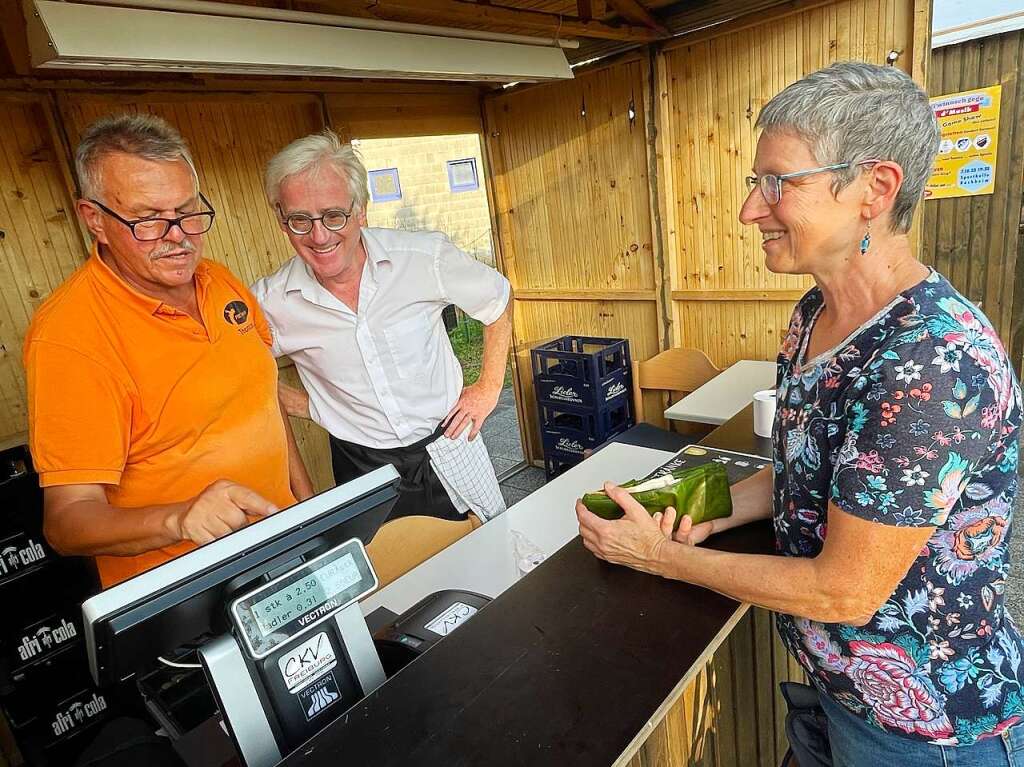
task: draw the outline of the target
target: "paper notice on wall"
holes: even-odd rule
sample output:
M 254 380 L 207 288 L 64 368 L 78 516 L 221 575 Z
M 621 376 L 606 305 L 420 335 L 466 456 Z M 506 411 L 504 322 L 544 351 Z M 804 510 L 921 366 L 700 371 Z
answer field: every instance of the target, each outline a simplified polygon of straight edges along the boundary
M 929 100 L 941 128 L 939 152 L 925 191 L 925 199 L 935 199 L 993 194 L 995 179 L 1001 87 L 995 86 L 937 97 Z

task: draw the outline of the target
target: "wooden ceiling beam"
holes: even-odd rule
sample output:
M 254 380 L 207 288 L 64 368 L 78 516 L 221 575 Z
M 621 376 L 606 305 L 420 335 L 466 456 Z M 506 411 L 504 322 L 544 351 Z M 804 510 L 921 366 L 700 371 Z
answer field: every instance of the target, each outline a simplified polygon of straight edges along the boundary
M 577 0 L 577 15 L 581 21 L 589 21 L 593 19 L 593 12 L 591 0 Z
M 628 22 L 641 25 L 655 31 L 660 35 L 667 37 L 672 33 L 644 6 L 637 0 L 606 0 L 609 7 Z
M 526 34 L 541 33 L 547 37 L 583 37 L 635 42 L 651 42 L 666 36 L 647 27 L 628 24 L 616 25 L 594 20 L 585 21 L 575 17 L 560 16 L 556 14 L 459 0 L 317 0 L 316 5 L 337 14 L 378 18 L 384 20 L 434 24 L 441 26 L 456 26 L 468 24 L 484 28 L 502 27 L 523 30 Z
M 3 62 L 6 57 L 9 67 L 9 71 L 22 76 L 27 76 L 31 70 L 30 57 L 27 40 L 26 23 L 19 3 L 0 3 L 0 68 L 5 68 Z

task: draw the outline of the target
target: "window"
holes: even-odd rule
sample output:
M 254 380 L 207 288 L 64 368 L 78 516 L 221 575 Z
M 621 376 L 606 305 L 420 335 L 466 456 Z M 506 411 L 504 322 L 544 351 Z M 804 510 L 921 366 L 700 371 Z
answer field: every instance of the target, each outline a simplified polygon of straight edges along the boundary
M 476 190 L 480 188 L 475 157 L 457 160 L 448 161 L 447 166 L 450 189 L 453 193 Z
M 370 192 L 372 201 L 377 202 L 384 202 L 398 200 L 402 198 L 398 169 L 394 168 L 372 170 L 368 172 Z

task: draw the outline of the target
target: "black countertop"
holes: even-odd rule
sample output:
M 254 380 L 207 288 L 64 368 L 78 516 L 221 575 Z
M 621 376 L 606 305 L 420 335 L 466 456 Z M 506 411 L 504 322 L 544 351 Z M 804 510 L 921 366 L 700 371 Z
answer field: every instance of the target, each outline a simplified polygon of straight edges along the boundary
M 282 762 L 283 767 L 336 767 L 339 763 L 377 765 L 559 765 L 611 765 L 626 749 L 682 679 L 697 671 L 709 647 L 716 646 L 742 613 L 742 604 L 700 587 L 650 576 L 595 559 L 576 538 L 491 603 L 460 629 L 402 671 Z M 766 521 L 718 534 L 706 544 L 724 550 L 766 554 L 772 551 L 771 525 Z M 748 453 L 761 452 L 747 411 L 716 430 L 702 444 Z

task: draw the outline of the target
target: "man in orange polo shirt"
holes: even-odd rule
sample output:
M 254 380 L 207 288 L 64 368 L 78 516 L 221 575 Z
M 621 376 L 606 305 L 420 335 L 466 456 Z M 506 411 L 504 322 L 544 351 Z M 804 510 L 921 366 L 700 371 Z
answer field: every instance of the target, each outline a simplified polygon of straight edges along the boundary
M 157 117 L 127 116 L 100 119 L 85 131 L 75 159 L 83 196 L 76 209 L 95 239 L 91 256 L 37 311 L 26 339 L 24 355 L 28 381 L 30 447 L 44 493 L 46 538 L 63 554 L 95 555 L 102 583 L 108 587 L 312 494 L 311 487 L 277 396 L 277 367 L 269 350 L 271 335 L 256 301 L 227 268 L 202 258 L 203 235 L 213 225 L 214 211 L 202 195 L 187 144 L 173 128 Z

